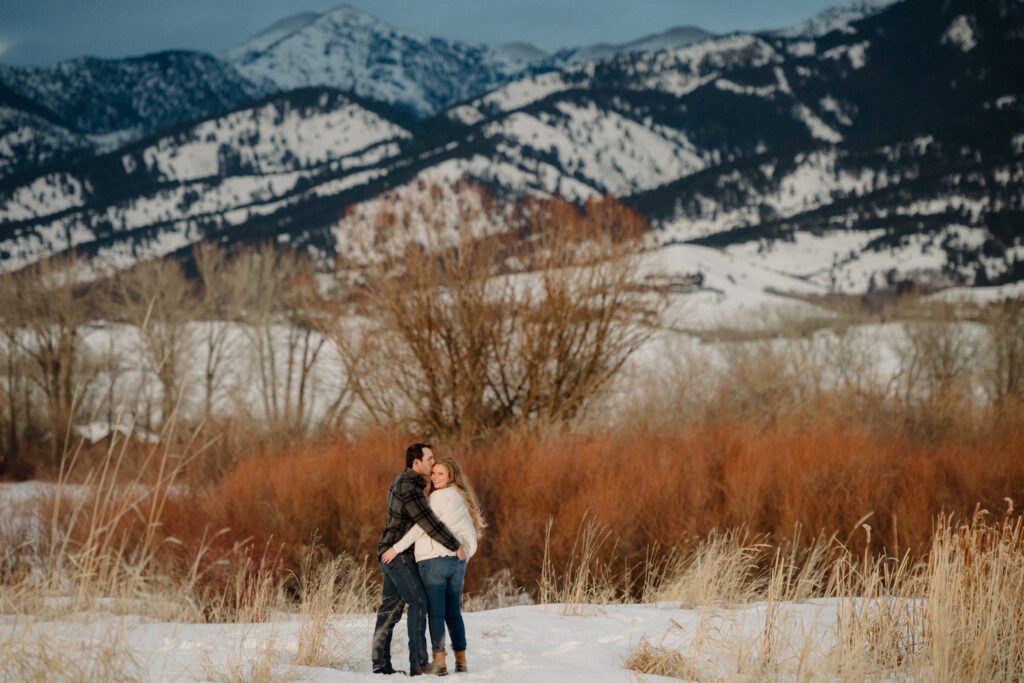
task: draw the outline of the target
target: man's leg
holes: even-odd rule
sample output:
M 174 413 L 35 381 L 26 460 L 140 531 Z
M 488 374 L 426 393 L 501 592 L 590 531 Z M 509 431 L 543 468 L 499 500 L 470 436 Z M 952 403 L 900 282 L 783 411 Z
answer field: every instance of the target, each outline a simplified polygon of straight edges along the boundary
M 372 644 L 372 650 L 371 654 L 373 671 L 377 673 L 393 672 L 391 658 L 391 644 L 394 627 L 401 618 L 404 608 L 404 603 L 394 583 L 389 577 L 388 572 L 384 571 L 381 604 L 378 611 Z
M 427 667 L 429 663 L 426 641 L 426 622 L 428 610 L 427 598 L 414 560 L 410 553 L 399 554 L 390 564 L 381 565 L 386 578 L 390 579 L 401 598 L 408 606 L 408 625 L 410 672 Z

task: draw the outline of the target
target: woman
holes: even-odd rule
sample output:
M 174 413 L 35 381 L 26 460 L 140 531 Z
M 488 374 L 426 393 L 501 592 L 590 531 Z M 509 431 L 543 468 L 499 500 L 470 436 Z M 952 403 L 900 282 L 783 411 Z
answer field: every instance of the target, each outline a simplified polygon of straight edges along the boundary
M 467 562 L 458 560 L 453 552 L 436 542 L 418 526 L 414 525 L 397 543 L 382 556 L 382 561 L 388 563 L 398 554 L 414 544 L 414 556 L 428 597 L 429 609 L 428 623 L 434 660 L 434 671 L 439 675 L 446 675 L 445 630 L 446 623 L 452 643 L 458 672 L 468 671 L 465 654 L 466 646 L 465 628 L 461 612 L 461 595 Z M 440 520 L 457 536 L 466 550 L 467 560 L 476 552 L 479 536 L 485 526 L 474 491 L 456 461 L 445 458 L 434 465 L 427 491 L 431 507 Z

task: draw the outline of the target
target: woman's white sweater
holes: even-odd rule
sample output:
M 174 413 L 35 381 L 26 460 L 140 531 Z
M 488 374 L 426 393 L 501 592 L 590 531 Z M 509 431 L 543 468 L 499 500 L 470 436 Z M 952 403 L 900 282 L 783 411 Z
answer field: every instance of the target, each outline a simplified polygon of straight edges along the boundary
M 466 551 L 467 561 L 477 550 L 477 533 L 467 506 L 460 492 L 453 485 L 442 489 L 435 490 L 429 497 L 431 508 L 438 517 L 461 542 Z M 434 540 L 417 524 L 412 527 L 394 546 L 395 551 L 401 553 L 415 543 L 414 555 L 417 562 L 438 557 L 454 556 L 456 554 Z

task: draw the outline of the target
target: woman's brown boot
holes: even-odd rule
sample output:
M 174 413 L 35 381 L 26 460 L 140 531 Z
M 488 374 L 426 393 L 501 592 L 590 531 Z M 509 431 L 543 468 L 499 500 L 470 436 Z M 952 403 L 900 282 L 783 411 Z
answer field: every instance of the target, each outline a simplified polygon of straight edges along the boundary
M 456 672 L 468 672 L 468 668 L 466 660 L 466 654 L 465 650 L 460 651 L 454 651 L 455 659 Z
M 439 676 L 447 675 L 446 658 L 446 652 L 444 651 L 433 653 L 433 673 Z

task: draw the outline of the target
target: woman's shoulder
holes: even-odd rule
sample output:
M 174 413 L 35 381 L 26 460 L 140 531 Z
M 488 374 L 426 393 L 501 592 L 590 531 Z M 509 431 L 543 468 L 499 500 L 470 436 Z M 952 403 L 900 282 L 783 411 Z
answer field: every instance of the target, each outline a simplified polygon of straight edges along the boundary
M 433 505 L 433 501 L 443 502 L 452 505 L 465 504 L 462 495 L 456 487 L 452 486 L 436 490 L 429 495 Z

